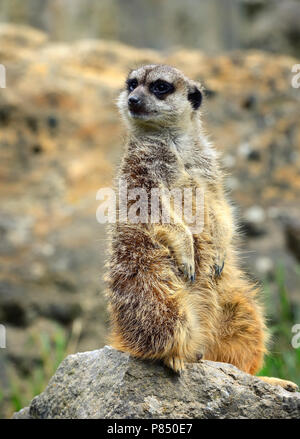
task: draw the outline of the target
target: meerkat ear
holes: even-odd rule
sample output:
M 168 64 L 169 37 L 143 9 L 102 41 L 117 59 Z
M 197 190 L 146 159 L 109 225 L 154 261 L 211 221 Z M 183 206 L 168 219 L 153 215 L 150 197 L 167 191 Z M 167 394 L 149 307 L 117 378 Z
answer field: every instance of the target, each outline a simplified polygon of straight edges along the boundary
M 196 110 L 200 107 L 202 100 L 202 94 L 198 87 L 194 85 L 195 86 L 192 86 L 188 94 L 188 99 L 191 103 L 192 106 L 194 110 Z

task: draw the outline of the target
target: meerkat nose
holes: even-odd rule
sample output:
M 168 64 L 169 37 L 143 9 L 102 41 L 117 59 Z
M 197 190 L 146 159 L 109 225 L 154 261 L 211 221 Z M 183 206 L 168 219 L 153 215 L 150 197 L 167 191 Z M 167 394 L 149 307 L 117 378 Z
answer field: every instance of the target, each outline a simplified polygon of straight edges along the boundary
M 132 95 L 134 96 L 131 96 L 128 100 L 129 107 L 136 108 L 134 107 L 138 107 L 140 106 L 142 102 L 141 98 L 138 97 L 138 96 Z

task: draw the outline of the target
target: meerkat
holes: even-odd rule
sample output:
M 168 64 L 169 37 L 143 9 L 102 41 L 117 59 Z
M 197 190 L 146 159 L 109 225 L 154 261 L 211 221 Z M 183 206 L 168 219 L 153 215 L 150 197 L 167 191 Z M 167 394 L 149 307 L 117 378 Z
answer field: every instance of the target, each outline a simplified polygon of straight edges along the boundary
M 218 154 L 207 138 L 201 122 L 202 87 L 175 68 L 164 65 L 146 65 L 130 72 L 126 81 L 126 86 L 119 96 L 118 107 L 128 131 L 125 153 L 120 168 L 118 178 L 127 184 L 128 189 L 142 188 L 149 194 L 153 188 L 166 189 L 202 188 L 203 192 L 203 228 L 196 233 L 183 217 L 178 217 L 173 206 L 161 197 L 160 208 L 168 209 L 170 222 L 142 222 L 120 219 L 111 227 L 111 251 L 107 271 L 109 309 L 111 318 L 111 329 L 110 344 L 117 349 L 143 359 L 161 360 L 170 368 L 180 373 L 188 362 L 196 362 L 202 359 L 230 363 L 250 374 L 256 374 L 262 366 L 269 336 L 265 323 L 262 306 L 259 300 L 259 287 L 248 280 L 239 266 L 235 240 L 237 234 L 232 210 L 224 188 L 224 175 L 219 164 Z M 277 384 L 293 392 L 298 386 L 290 381 L 267 377 L 258 377 L 272 384 Z M 152 205 L 147 200 L 149 213 Z

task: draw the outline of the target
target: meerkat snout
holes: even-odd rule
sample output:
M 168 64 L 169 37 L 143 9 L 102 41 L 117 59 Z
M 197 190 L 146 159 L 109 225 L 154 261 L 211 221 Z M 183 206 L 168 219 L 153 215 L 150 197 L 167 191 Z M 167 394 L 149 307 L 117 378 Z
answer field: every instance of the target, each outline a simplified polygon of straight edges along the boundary
M 134 107 L 141 104 L 142 102 L 141 98 L 137 96 L 131 96 L 128 100 L 128 102 L 129 106 L 133 106 Z
M 143 101 L 141 97 L 136 95 L 132 95 L 134 96 L 130 96 L 128 100 L 128 104 L 129 110 L 133 112 L 140 111 L 143 107 Z
M 128 106 L 130 110 L 135 110 L 141 108 L 143 104 L 143 102 L 140 96 L 133 95 L 135 96 L 130 96 L 128 99 Z

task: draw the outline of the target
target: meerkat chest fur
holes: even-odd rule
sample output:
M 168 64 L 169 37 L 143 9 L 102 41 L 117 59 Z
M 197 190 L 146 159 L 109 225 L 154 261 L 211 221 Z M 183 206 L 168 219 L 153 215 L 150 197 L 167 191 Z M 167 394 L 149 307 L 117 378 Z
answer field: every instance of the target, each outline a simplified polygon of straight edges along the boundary
M 177 180 L 182 166 L 174 148 L 169 144 L 169 139 L 146 136 L 130 136 L 128 140 L 127 148 L 121 168 L 121 176 L 127 180 L 128 187 L 143 187 L 147 190 L 163 185 L 170 188 Z
M 220 182 L 220 172 L 217 163 L 217 155 L 215 151 L 207 141 L 204 136 L 200 136 L 199 131 L 196 138 L 186 133 L 179 134 L 166 132 L 159 135 L 138 135 L 130 133 L 127 144 L 127 149 L 124 156 L 121 168 L 121 177 L 125 178 L 129 187 L 143 187 L 148 190 L 149 189 L 162 186 L 171 189 L 177 185 L 182 186 L 183 182 L 188 186 L 200 186 L 204 189 L 208 182 L 212 186 Z

